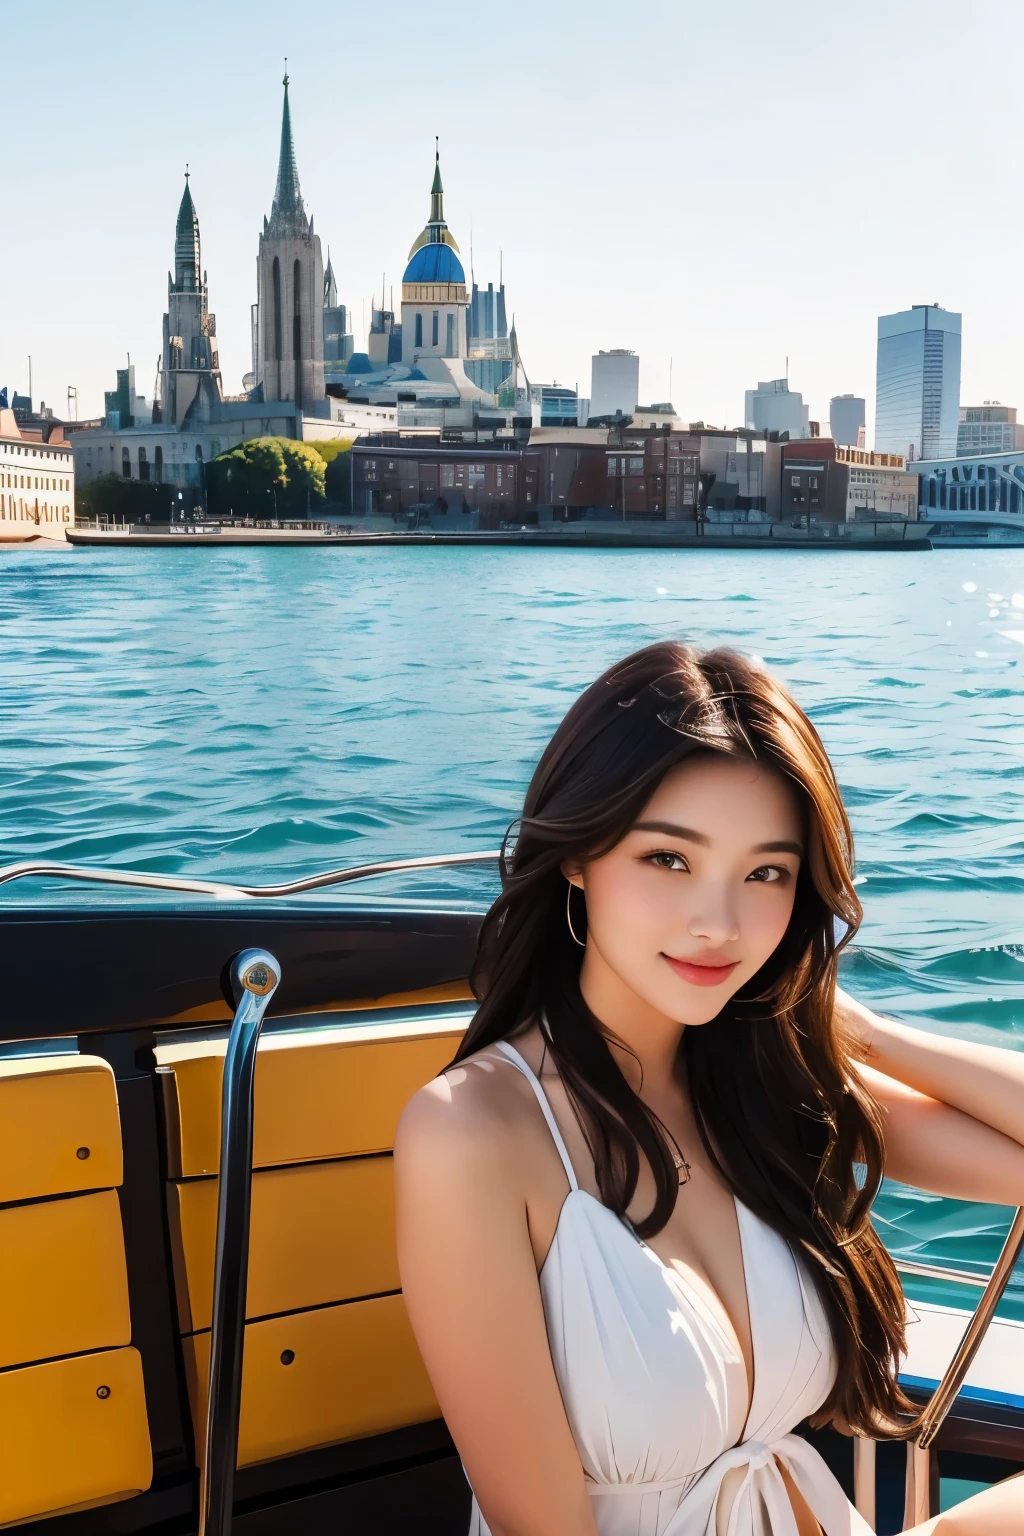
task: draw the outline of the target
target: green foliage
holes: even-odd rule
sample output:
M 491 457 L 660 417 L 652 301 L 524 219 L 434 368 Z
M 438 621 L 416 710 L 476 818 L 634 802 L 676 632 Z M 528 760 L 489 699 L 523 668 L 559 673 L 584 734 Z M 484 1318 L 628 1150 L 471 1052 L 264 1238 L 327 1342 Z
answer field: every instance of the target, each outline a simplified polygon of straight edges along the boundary
M 216 457 L 206 468 L 210 510 L 218 515 L 250 516 L 261 519 L 279 518 L 300 519 L 316 514 L 326 495 L 326 466 L 323 458 L 312 445 L 283 438 L 256 438 Z
M 308 445 L 316 450 L 326 465 L 325 481 L 327 498 L 336 508 L 346 512 L 351 511 L 351 464 L 348 456 L 355 440 L 354 436 L 350 439 L 316 440 Z
M 98 476 L 91 482 L 77 486 L 75 495 L 76 517 L 108 517 L 111 521 L 144 522 L 148 514 L 151 522 L 169 521 L 173 490 L 172 486 L 141 481 L 120 476 L 106 474 Z

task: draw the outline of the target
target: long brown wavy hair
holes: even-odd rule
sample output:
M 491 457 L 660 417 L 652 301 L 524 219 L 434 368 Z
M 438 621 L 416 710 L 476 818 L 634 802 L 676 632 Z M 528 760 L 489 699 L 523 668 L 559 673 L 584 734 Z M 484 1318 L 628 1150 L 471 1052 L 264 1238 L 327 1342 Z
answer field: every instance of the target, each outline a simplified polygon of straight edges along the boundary
M 828 1314 L 838 1367 L 834 1387 L 813 1422 L 836 1421 L 866 1435 L 906 1436 L 913 1407 L 898 1386 L 897 1370 L 905 1345 L 903 1296 L 896 1271 L 869 1218 L 883 1171 L 883 1125 L 879 1108 L 852 1069 L 848 1046 L 833 1016 L 838 956 L 863 917 L 853 883 L 853 840 L 832 767 L 816 730 L 780 682 L 733 650 L 657 643 L 611 667 L 576 700 L 549 743 L 531 780 L 514 845 L 503 860 L 503 890 L 483 921 L 471 984 L 480 1005 L 455 1058 L 456 1062 L 546 1016 L 550 1052 L 587 1140 L 604 1204 L 624 1216 L 636 1190 L 642 1154 L 654 1174 L 656 1193 L 652 1209 L 635 1227 L 645 1239 L 663 1229 L 674 1208 L 680 1186 L 668 1134 L 659 1119 L 634 1093 L 609 1050 L 607 1034 L 584 1002 L 579 983 L 582 952 L 568 932 L 563 860 L 591 860 L 610 850 L 632 827 L 667 771 L 698 750 L 744 757 L 772 767 L 792 783 L 801 805 L 806 847 L 788 930 L 771 958 L 708 1025 L 683 1031 L 681 1050 L 696 1120 L 705 1149 L 733 1193 L 808 1259 Z M 584 900 L 578 895 L 572 919 L 578 933 L 585 922 Z M 855 1179 L 854 1161 L 866 1164 L 866 1180 Z

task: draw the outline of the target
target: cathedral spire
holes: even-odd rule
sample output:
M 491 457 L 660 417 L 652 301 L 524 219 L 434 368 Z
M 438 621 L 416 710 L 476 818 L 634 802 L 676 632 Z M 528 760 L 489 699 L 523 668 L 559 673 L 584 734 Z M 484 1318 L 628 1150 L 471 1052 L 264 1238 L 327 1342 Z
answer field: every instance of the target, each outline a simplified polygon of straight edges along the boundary
M 430 224 L 444 225 L 443 204 L 443 188 L 439 165 L 439 140 L 435 136 L 435 170 L 431 190 Z
M 279 161 L 276 187 L 271 216 L 272 223 L 275 218 L 287 221 L 304 220 L 304 211 L 299 186 L 292 133 L 288 92 L 289 80 L 286 61 L 286 68 L 283 80 L 284 93 Z
M 186 168 L 184 190 L 177 217 L 175 243 L 175 285 L 179 291 L 196 290 L 201 286 L 201 257 L 199 223 L 189 187 L 189 173 Z

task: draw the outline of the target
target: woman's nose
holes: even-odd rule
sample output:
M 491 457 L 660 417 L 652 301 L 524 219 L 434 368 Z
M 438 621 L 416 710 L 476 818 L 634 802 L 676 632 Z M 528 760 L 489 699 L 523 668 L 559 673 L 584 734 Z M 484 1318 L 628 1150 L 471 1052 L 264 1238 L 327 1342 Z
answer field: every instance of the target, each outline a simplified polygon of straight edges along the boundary
M 739 936 L 738 925 L 734 908 L 725 891 L 719 892 L 705 892 L 690 917 L 688 926 L 691 937 L 701 939 L 716 945 L 735 941 Z

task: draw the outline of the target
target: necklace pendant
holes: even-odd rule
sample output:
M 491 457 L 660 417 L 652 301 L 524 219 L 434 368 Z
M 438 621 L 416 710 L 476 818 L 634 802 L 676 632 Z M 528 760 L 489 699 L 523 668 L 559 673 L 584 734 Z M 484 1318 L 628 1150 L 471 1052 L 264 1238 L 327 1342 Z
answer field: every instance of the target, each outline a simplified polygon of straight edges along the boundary
M 681 1152 L 676 1152 L 673 1156 L 673 1164 L 679 1174 L 679 1183 L 682 1184 L 689 1182 L 691 1175 L 691 1168 Z

